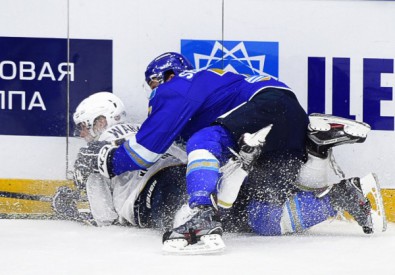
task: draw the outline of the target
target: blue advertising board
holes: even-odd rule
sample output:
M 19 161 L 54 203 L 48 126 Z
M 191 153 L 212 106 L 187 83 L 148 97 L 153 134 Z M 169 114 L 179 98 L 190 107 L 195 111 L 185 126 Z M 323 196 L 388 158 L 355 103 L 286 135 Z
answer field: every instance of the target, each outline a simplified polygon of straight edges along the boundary
M 81 100 L 93 93 L 100 91 L 112 91 L 112 40 L 106 40 L 39 38 L 6 37 L 0 37 L 0 135 L 51 136 L 67 136 L 67 116 L 72 123 L 72 113 Z
M 356 119 L 355 115 L 351 114 L 351 71 L 350 66 L 351 62 L 351 58 L 343 57 L 332 57 L 332 74 L 330 78 L 332 82 L 332 91 L 326 91 L 326 75 L 331 72 L 326 72 L 326 62 L 328 58 L 324 57 L 308 57 L 308 112 L 312 113 L 316 112 L 321 113 L 325 113 L 326 101 L 326 95 L 331 93 L 332 99 L 332 114 L 338 116 L 352 119 Z M 394 71 L 394 59 L 370 58 L 363 58 L 363 67 L 358 71 L 354 71 L 354 73 L 362 73 L 362 91 L 359 91 L 362 102 L 362 113 L 363 121 L 369 124 L 373 130 L 393 131 L 395 118 L 393 115 L 382 115 L 381 103 L 384 101 L 393 101 L 393 87 L 386 86 L 382 86 L 381 79 L 382 74 L 392 74 Z

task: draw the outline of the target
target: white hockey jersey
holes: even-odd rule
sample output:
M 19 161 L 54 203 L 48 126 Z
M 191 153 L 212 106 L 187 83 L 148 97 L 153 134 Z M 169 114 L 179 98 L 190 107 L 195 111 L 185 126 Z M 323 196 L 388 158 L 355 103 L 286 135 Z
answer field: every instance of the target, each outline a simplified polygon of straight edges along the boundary
M 86 187 L 87 195 L 93 217 L 99 226 L 109 225 L 117 220 L 121 222 L 126 220 L 129 223 L 137 226 L 134 215 L 134 206 L 136 200 L 151 176 L 155 174 L 161 169 L 168 167 L 187 163 L 187 157 L 185 152 L 173 144 L 169 149 L 165 155 L 146 171 L 138 171 L 126 172 L 111 179 L 108 179 L 96 173 L 90 175 L 86 183 Z M 123 138 L 127 139 L 138 132 L 139 125 L 125 123 L 112 126 L 99 136 L 99 141 L 112 141 Z

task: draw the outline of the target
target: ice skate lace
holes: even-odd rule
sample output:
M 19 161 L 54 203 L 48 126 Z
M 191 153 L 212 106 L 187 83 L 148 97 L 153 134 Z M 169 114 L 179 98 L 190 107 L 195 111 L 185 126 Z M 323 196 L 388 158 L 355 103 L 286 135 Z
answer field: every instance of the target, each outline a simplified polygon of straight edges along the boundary
M 187 221 L 182 225 L 175 229 L 173 230 L 181 234 L 184 234 L 190 232 L 190 230 L 207 230 L 212 229 L 215 227 L 220 226 L 220 223 L 212 219 L 215 214 L 213 209 L 199 209 L 198 212 Z
M 188 221 L 195 215 L 196 215 L 199 210 L 196 208 L 190 208 L 188 204 L 184 204 L 177 212 L 174 219 L 173 228 L 176 228 L 184 224 Z
M 261 147 L 257 146 L 258 147 L 248 147 L 248 151 L 243 149 L 238 153 L 231 148 L 229 147 L 230 152 L 234 155 L 235 163 L 240 163 L 242 166 L 244 170 L 249 171 L 252 169 L 252 166 L 261 152 Z
M 332 149 L 331 147 L 328 151 L 329 160 L 330 166 L 336 175 L 340 177 L 341 179 L 345 179 L 345 174 L 343 170 L 341 168 L 337 163 L 333 153 Z

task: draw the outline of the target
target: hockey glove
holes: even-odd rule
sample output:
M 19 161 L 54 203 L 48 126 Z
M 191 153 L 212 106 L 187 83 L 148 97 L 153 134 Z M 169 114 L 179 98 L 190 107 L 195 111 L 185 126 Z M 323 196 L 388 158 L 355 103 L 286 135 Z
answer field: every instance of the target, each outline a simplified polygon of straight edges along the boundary
M 79 151 L 75 167 L 74 177 L 78 185 L 84 186 L 87 179 L 91 173 L 99 173 L 108 178 L 112 178 L 114 175 L 111 168 L 112 155 L 111 153 L 119 146 L 113 145 L 109 142 L 103 141 L 93 141 L 88 143 L 87 147 L 82 147 Z
M 79 215 L 79 213 L 77 207 L 77 202 L 80 196 L 79 197 L 79 192 L 70 188 L 66 186 L 60 186 L 57 190 L 57 191 L 53 198 L 52 205 L 53 209 L 57 215 L 61 218 L 66 219 L 77 219 Z
M 98 153 L 98 155 L 97 162 L 98 160 L 97 166 L 100 174 L 107 178 L 108 178 L 110 179 L 116 175 L 113 172 L 113 167 L 112 162 L 114 151 L 120 146 L 112 144 L 107 144 L 102 147 Z
M 54 196 L 52 202 L 52 207 L 57 217 L 61 219 L 72 220 L 82 222 L 89 225 L 98 226 L 92 215 L 90 211 L 80 212 L 77 205 L 78 202 L 81 201 L 81 196 L 79 190 L 74 190 L 66 186 L 60 186 Z
M 79 158 L 75 161 L 73 174 L 74 182 L 77 188 L 81 190 L 85 189 L 86 185 L 86 182 L 89 176 L 93 171 L 91 164 L 87 163 L 87 159 L 81 154 L 78 155 Z
M 98 172 L 97 163 L 97 155 L 96 151 L 98 151 L 101 147 L 95 141 L 94 146 L 92 143 L 88 143 L 88 146 L 80 148 L 77 158 L 74 165 L 74 171 L 73 175 L 74 177 L 74 181 L 76 185 L 79 189 L 84 189 L 86 185 L 86 181 L 91 173 Z M 103 147 L 106 143 L 102 144 Z

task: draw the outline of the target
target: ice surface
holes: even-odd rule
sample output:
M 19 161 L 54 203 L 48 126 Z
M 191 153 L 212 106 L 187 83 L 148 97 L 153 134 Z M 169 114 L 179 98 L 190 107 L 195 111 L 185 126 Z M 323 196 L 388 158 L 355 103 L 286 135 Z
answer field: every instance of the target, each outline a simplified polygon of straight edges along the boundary
M 244 275 L 255 274 L 302 274 L 327 275 L 358 274 L 395 274 L 395 265 L 392 260 L 395 249 L 395 224 L 389 224 L 388 232 L 365 236 L 359 226 L 354 223 L 339 221 L 326 222 L 301 235 L 274 237 L 263 237 L 251 235 L 225 234 L 224 239 L 227 246 L 225 253 L 216 255 L 178 256 L 161 254 L 161 233 L 153 230 L 112 226 L 97 228 L 66 221 L 42 220 L 0 220 L 0 274 L 118 274 L 153 274 L 157 275 L 176 274 L 236 274 Z

